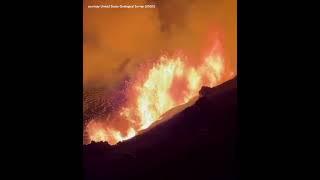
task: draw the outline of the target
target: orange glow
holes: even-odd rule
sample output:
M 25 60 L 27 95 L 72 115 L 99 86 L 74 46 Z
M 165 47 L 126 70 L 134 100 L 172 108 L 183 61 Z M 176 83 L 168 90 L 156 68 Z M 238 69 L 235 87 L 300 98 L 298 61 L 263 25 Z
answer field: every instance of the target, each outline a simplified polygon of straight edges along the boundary
M 121 141 L 134 137 L 138 132 L 147 128 L 153 123 L 158 120 L 162 114 L 179 105 L 186 103 L 197 95 L 202 86 L 208 86 L 212 87 L 217 85 L 226 80 L 226 76 L 235 75 L 232 71 L 227 72 L 225 61 L 220 47 L 216 43 L 204 57 L 195 61 L 198 63 L 193 63 L 187 56 L 181 55 L 171 56 L 163 55 L 149 67 L 141 67 L 136 77 L 126 90 L 127 99 L 125 104 L 116 111 L 109 114 L 108 118 L 100 120 L 91 120 L 85 128 L 91 141 L 107 141 L 111 144 L 115 144 Z

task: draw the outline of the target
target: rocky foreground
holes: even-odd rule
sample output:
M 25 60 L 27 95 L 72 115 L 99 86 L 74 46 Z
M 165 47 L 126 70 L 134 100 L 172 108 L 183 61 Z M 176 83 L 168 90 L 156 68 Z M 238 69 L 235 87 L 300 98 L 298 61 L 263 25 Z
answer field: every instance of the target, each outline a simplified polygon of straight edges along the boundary
M 83 160 L 86 180 L 91 180 L 136 179 L 223 179 L 239 179 L 239 127 L 237 109 L 237 82 L 235 78 L 213 88 L 204 87 L 199 91 L 199 97 L 195 103 L 164 122 L 156 124 L 153 128 L 138 135 L 131 139 L 113 146 L 105 142 L 93 143 L 84 146 Z

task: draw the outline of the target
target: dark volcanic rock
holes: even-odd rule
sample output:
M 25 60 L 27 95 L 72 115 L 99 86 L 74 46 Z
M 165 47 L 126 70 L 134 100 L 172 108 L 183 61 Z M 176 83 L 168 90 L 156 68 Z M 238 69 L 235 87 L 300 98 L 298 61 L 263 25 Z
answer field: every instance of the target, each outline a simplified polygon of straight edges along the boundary
M 114 146 L 106 146 L 105 151 L 94 151 L 98 147 L 93 145 L 86 146 L 84 153 L 84 157 L 85 179 L 90 180 L 106 179 L 110 180 L 117 179 L 220 179 L 239 179 L 239 157 L 238 159 L 239 130 L 237 114 L 237 84 L 236 79 L 233 79 L 213 88 L 204 88 L 200 91 L 201 97 L 191 106 L 187 108 L 167 121 L 158 125 L 152 129 L 129 140 L 118 144 Z
M 107 152 L 112 149 L 112 146 L 107 143 L 109 142 L 96 142 L 92 141 L 89 145 L 84 145 L 84 153 L 86 154 L 90 154 L 94 155 L 99 154 L 103 154 Z
M 211 88 L 206 86 L 203 86 L 199 92 L 199 95 L 202 97 L 208 95 L 210 92 Z

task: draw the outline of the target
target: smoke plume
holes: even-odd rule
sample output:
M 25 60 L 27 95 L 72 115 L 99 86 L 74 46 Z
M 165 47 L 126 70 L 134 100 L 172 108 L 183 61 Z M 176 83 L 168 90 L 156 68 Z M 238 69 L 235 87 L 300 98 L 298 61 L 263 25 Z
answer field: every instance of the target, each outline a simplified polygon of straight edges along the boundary
M 210 42 L 210 38 L 218 38 L 222 40 L 226 65 L 236 73 L 236 46 L 237 42 L 236 25 L 236 0 L 125 0 L 84 0 L 83 10 L 84 32 L 83 40 L 84 54 L 83 64 L 84 70 L 84 82 L 85 98 L 84 100 L 85 112 L 90 115 L 96 113 L 91 111 L 109 112 L 111 108 L 109 102 L 100 99 L 109 99 L 108 95 L 120 88 L 123 81 L 132 77 L 140 64 L 157 57 L 165 52 L 170 52 L 178 50 L 185 52 L 196 61 L 197 57 L 201 56 L 201 49 L 205 48 Z M 99 4 L 127 5 L 152 4 L 156 4 L 156 9 L 90 9 L 86 7 L 89 5 L 96 5 Z M 100 102 L 100 110 L 93 110 L 89 107 L 97 107 Z

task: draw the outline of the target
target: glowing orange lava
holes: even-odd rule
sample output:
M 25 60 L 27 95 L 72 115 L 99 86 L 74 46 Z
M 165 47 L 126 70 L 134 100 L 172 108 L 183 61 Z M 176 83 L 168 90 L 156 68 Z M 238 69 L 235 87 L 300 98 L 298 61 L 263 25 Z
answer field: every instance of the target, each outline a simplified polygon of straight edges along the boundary
M 171 57 L 163 55 L 150 67 L 142 67 L 137 75 L 137 78 L 126 91 L 128 101 L 117 111 L 110 114 L 106 120 L 92 120 L 87 124 L 86 129 L 90 140 L 95 141 L 107 141 L 110 145 L 134 137 L 139 131 L 147 128 L 153 123 L 158 120 L 160 116 L 172 108 L 179 105 L 186 103 L 192 98 L 198 95 L 198 93 L 202 86 L 208 86 L 212 87 L 218 85 L 223 79 L 224 74 L 226 74 L 225 61 L 219 48 L 214 46 L 207 55 L 202 58 L 197 60 L 197 65 L 192 65 L 188 57 L 181 55 Z M 231 71 L 227 73 L 233 74 Z

